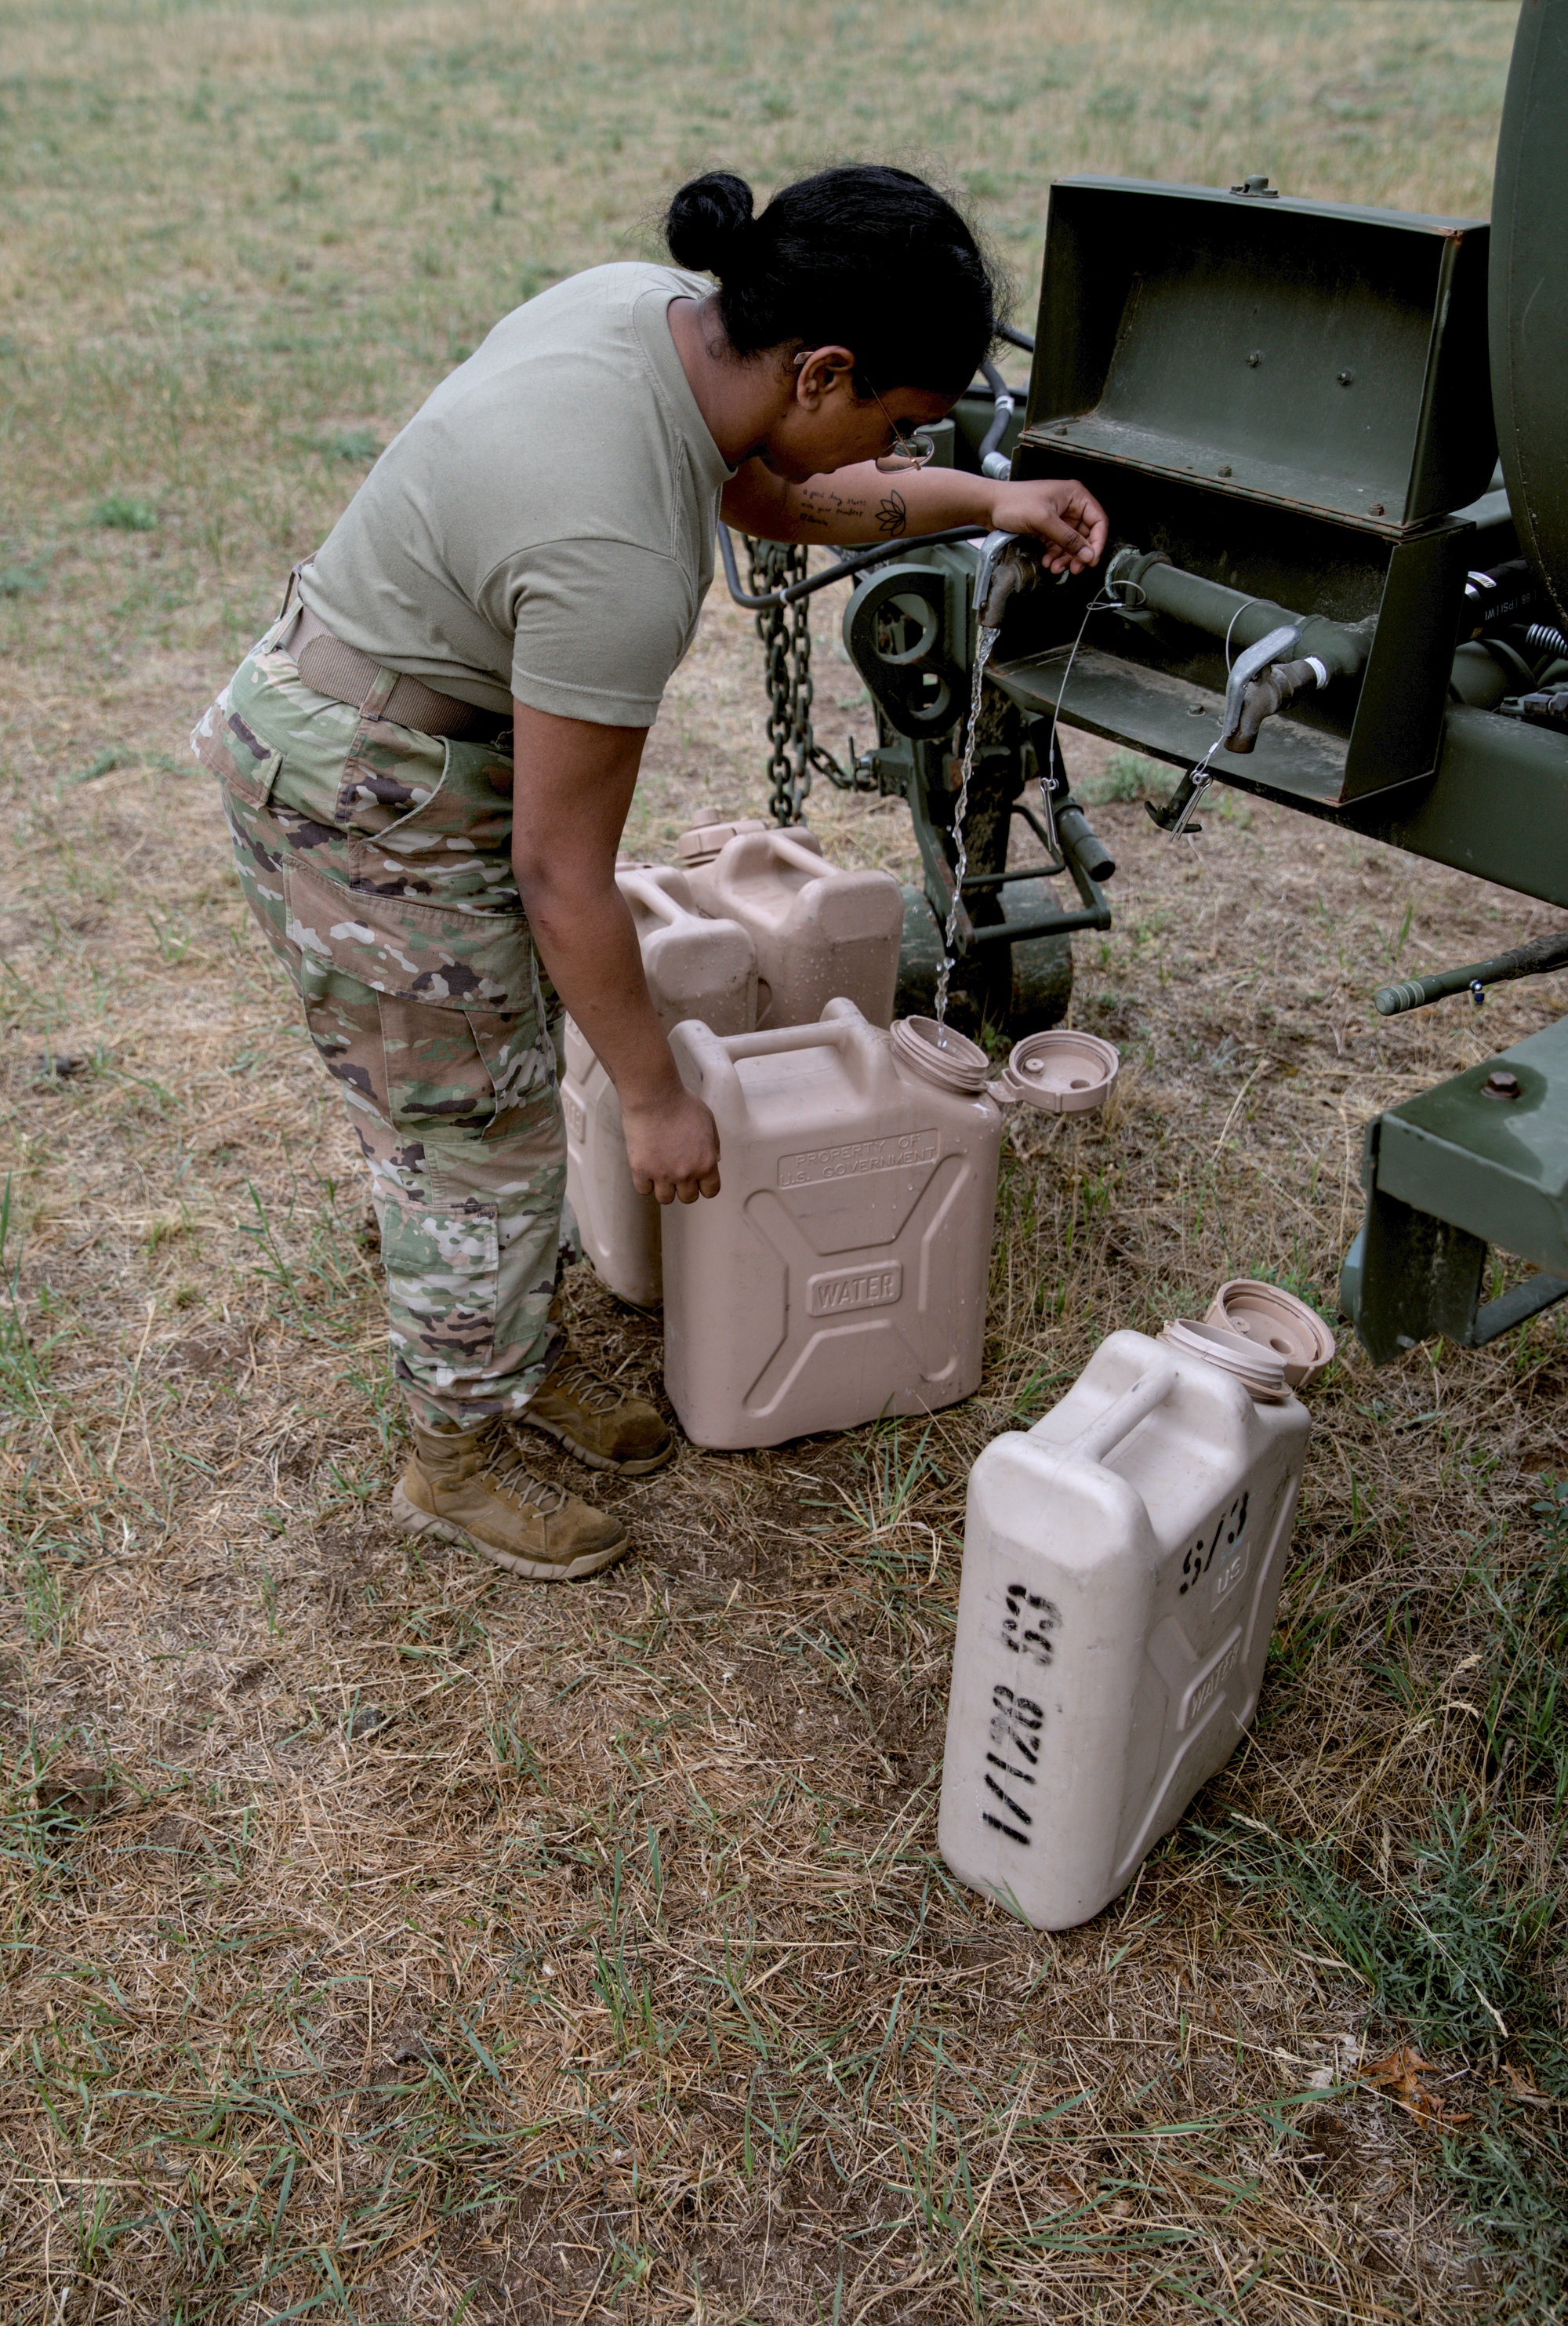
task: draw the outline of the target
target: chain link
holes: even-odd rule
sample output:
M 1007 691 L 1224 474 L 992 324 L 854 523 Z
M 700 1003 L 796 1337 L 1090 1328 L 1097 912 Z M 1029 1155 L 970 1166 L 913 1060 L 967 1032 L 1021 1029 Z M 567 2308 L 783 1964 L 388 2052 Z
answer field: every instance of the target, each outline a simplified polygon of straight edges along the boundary
M 787 608 L 776 605 L 760 610 L 755 619 L 763 651 L 769 702 L 768 721 L 770 810 L 778 825 L 802 823 L 814 774 L 819 772 L 838 788 L 858 789 L 853 769 L 848 772 L 815 741 L 811 714 L 814 691 L 811 672 L 810 600 L 803 596 Z M 749 594 L 759 595 L 785 588 L 806 575 L 809 554 L 806 546 L 763 542 L 743 535 L 747 561 Z

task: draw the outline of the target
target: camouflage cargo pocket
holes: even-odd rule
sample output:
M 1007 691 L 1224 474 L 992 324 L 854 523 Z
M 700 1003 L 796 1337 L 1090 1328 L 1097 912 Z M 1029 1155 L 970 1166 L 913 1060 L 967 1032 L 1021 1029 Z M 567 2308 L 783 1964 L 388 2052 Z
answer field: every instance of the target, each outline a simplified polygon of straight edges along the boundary
M 378 1000 L 388 1117 L 400 1134 L 439 1142 L 443 1133 L 504 1141 L 524 1127 L 539 1110 L 554 1112 L 554 1066 L 532 1006 L 512 1010 L 439 1008 L 403 996 L 383 994 Z
M 535 1001 L 533 947 L 526 918 L 520 913 L 469 913 L 419 904 L 407 897 L 368 894 L 325 878 L 295 857 L 281 865 L 288 937 L 308 958 L 355 978 L 378 992 L 464 1008 L 529 1009 Z
M 190 737 L 197 760 L 250 806 L 264 806 L 268 802 L 283 762 L 283 752 L 268 746 L 231 704 L 229 688 L 226 687 L 208 708 Z

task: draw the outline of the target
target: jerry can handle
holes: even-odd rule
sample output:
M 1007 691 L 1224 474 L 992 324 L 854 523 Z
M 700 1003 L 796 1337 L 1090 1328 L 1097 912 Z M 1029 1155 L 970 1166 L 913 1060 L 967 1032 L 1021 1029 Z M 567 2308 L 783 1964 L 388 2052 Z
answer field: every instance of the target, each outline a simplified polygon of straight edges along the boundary
M 635 899 L 656 917 L 671 926 L 697 917 L 645 870 L 634 869 L 617 872 L 616 885 L 625 898 Z
M 837 869 L 827 861 L 819 850 L 810 848 L 785 831 L 775 830 L 756 837 L 765 840 L 770 852 L 814 877 L 822 877 Z
M 848 1047 L 853 1043 L 854 1020 L 826 1018 L 794 1026 L 763 1029 L 726 1039 L 726 1054 L 731 1061 L 821 1047 Z
M 1160 1357 L 1151 1363 L 1146 1373 L 1073 1439 L 1052 1446 L 1051 1451 L 1082 1460 L 1100 1461 L 1174 1390 L 1179 1381 L 1178 1368 L 1167 1358 Z M 1051 1417 L 1047 1414 L 1028 1434 L 1034 1436 L 1045 1427 Z
M 761 1029 L 739 1036 L 718 1037 L 701 1020 L 683 1020 L 675 1029 L 681 1048 L 700 1067 L 705 1078 L 710 1075 L 732 1084 L 738 1082 L 734 1065 L 739 1060 L 829 1047 L 841 1050 L 849 1060 L 873 1070 L 886 1058 L 885 1037 L 869 1026 L 853 1004 L 841 999 L 828 1003 L 821 1019 L 788 1027 Z

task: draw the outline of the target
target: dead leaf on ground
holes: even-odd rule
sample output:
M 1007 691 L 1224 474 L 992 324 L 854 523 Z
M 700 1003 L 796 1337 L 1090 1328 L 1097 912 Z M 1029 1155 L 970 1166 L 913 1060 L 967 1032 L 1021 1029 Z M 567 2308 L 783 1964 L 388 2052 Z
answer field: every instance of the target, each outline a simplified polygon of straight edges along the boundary
M 1414 2046 L 1405 2045 L 1367 2067 L 1363 2078 L 1419 2121 L 1451 2128 L 1471 2121 L 1469 2113 L 1453 2111 L 1443 2095 L 1424 2088 L 1420 2078 L 1442 2072 L 1437 2063 L 1425 2061 Z

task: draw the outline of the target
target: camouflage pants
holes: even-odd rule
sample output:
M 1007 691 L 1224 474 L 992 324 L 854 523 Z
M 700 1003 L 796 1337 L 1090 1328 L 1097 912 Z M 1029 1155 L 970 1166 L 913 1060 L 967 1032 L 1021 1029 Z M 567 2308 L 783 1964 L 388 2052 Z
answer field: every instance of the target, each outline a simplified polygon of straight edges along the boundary
M 416 1419 L 467 1424 L 524 1409 L 555 1352 L 549 1311 L 557 1276 L 566 1161 L 554 1047 L 560 1009 L 539 971 L 510 865 L 511 760 L 488 746 L 433 739 L 377 717 L 395 675 L 385 671 L 362 712 L 311 691 L 276 639 L 289 626 L 276 625 L 248 656 L 192 734 L 196 756 L 219 778 L 245 896 L 299 995 L 316 1049 L 341 1090 L 370 1173 L 386 1279 L 393 1366 Z

